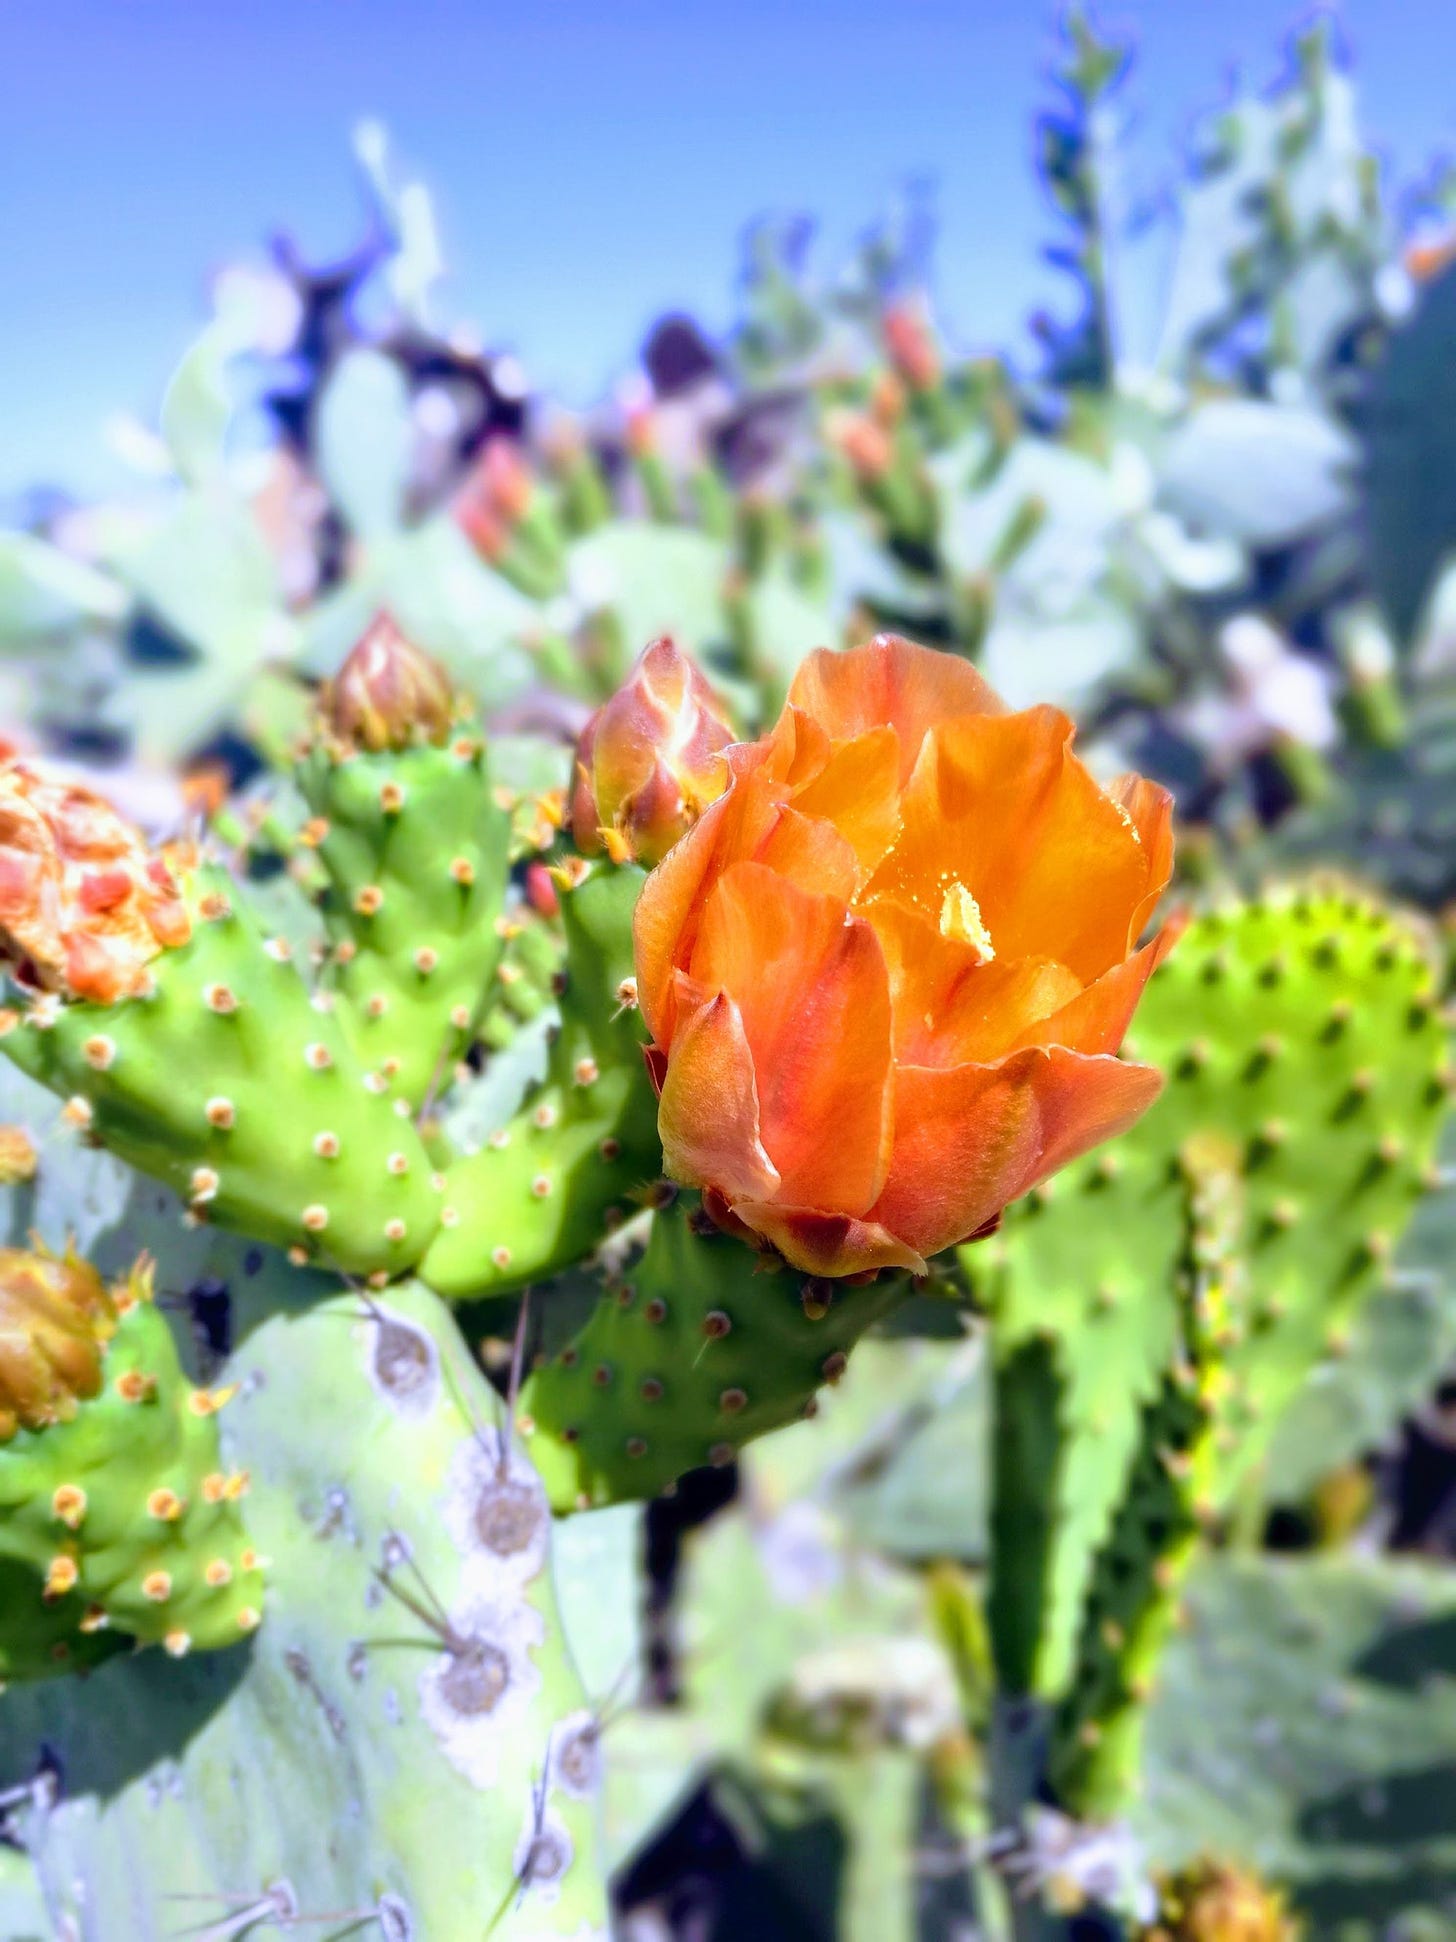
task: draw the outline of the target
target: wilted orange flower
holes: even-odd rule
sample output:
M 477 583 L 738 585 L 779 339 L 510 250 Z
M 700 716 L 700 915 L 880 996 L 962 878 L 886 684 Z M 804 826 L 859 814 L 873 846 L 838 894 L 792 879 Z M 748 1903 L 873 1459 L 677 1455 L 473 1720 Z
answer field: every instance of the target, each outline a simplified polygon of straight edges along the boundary
M 351 651 L 325 694 L 327 727 L 345 748 L 375 752 L 402 750 L 417 742 L 444 743 L 455 720 L 455 693 L 446 670 L 432 657 L 407 640 L 388 612 L 379 612 Z
M 1304 1926 L 1290 1913 L 1286 1895 L 1263 1882 L 1253 1871 L 1223 1861 L 1199 1860 L 1160 1885 L 1160 1913 L 1156 1925 L 1147 1932 L 1148 1942 L 1299 1942 Z
M 191 921 L 165 856 L 151 853 L 141 832 L 92 790 L 49 773 L 41 764 L 15 759 L 0 765 L 0 958 L 25 984 L 107 1004 L 146 988 L 148 963 L 163 949 L 187 941 Z
M 722 753 L 735 738 L 721 703 L 698 668 L 665 636 L 646 647 L 623 686 L 588 722 L 578 742 L 571 816 L 574 841 L 585 854 L 606 850 L 618 861 L 632 858 L 655 865 L 728 783 L 728 769 Z
M 19 1428 L 37 1429 L 72 1416 L 77 1401 L 96 1395 L 100 1389 L 102 1350 L 116 1328 L 116 1307 L 95 1269 L 71 1252 L 61 1259 L 45 1253 L 0 1248 L 0 1444 L 11 1439 Z
M 1071 751 L 1072 723 L 1050 706 L 1011 714 L 967 663 L 885 635 L 849 653 L 815 652 L 797 673 L 781 720 L 763 741 L 731 750 L 732 784 L 647 880 L 636 913 L 637 986 L 661 1093 L 659 1126 L 669 1173 L 704 1190 L 710 1210 L 812 1274 L 842 1275 L 894 1264 L 919 1271 L 930 1256 L 985 1229 L 1015 1197 L 1083 1151 L 1131 1125 L 1158 1093 L 1158 1073 L 1113 1057 L 1148 976 L 1173 939 L 1171 930 L 1134 952 L 1171 871 L 1171 798 L 1136 775 L 1103 790 Z

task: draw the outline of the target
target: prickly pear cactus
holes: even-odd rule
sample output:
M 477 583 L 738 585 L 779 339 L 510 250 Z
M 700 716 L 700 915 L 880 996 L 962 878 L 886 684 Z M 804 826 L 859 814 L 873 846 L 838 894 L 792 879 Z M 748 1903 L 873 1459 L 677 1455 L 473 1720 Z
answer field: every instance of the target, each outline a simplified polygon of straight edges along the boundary
M 885 1275 L 859 1286 L 808 1280 L 793 1270 L 759 1261 L 742 1243 L 714 1232 L 698 1211 L 679 1201 L 655 1214 L 647 1251 L 608 1286 L 583 1330 L 524 1386 L 520 1418 L 531 1456 L 558 1511 L 654 1495 L 692 1468 L 730 1462 L 742 1445 L 813 1410 L 815 1390 L 838 1379 L 859 1336 L 905 1298 L 905 1279 Z
M 456 1162 L 446 1173 L 444 1224 L 421 1273 L 433 1288 L 452 1299 L 505 1292 L 544 1277 L 592 1251 L 662 1169 L 655 1100 L 643 1063 L 644 1034 L 637 1014 L 630 925 L 643 873 L 633 866 L 599 865 L 560 892 L 567 958 L 560 982 L 560 1021 L 545 1076 L 509 1121 L 491 1129 L 479 1151 Z
M 509 845 L 509 818 L 494 796 L 482 737 L 452 723 L 445 714 L 439 744 L 415 733 L 401 745 L 372 746 L 323 734 L 298 769 L 299 785 L 317 820 L 311 833 L 327 878 L 322 910 L 334 948 L 329 987 L 339 995 L 361 1058 L 416 1109 L 447 1080 L 453 1064 L 468 1048 L 490 999 L 503 941 L 501 926 Z M 368 651 L 368 636 L 354 654 Z
M 606 1936 L 604 1892 L 595 1854 L 599 1726 L 569 1663 L 551 1583 L 549 1517 L 541 1486 L 517 1449 L 500 1440 L 497 1407 L 438 1300 L 413 1283 L 390 1289 L 385 1306 L 349 1294 L 329 1296 L 325 1283 L 231 1248 L 222 1253 L 239 1345 L 225 1373 L 239 1391 L 226 1416 L 226 1462 L 251 1473 L 255 1540 L 268 1561 L 268 1617 L 255 1636 L 232 1651 L 173 1662 L 160 1653 L 113 1661 L 88 1680 L 3 1696 L 1 1789 L 18 1789 L 11 1825 L 31 1852 L 53 1929 L 114 1942 L 153 1942 L 191 1923 L 218 1937 L 241 1932 L 238 1923 L 369 1925 L 393 1940 L 459 1934 L 462 1914 L 503 1942 Z M 60 1776 L 58 1801 L 24 1799 L 43 1751 Z
M 3 1051 L 20 1067 L 67 1100 L 75 1129 L 176 1189 L 196 1215 L 362 1274 L 402 1272 L 420 1257 L 439 1223 L 443 1192 L 402 1099 L 390 1098 L 388 1078 L 361 1065 L 326 993 L 311 993 L 287 947 L 265 935 L 236 884 L 216 866 L 202 866 L 187 886 L 193 921 L 189 939 L 152 960 L 150 990 L 106 1005 L 41 995 L 4 1015 Z
M 1146 1703 L 1177 1615 L 1182 1584 L 1214 1502 L 1219 1437 L 1227 1432 L 1230 1394 L 1225 1360 L 1246 1326 L 1242 1263 L 1236 1251 L 1239 1205 L 1236 1179 L 1225 1148 L 1195 1145 L 1182 1158 L 1190 1200 L 1190 1243 L 1180 1278 L 1181 1323 L 1179 1348 L 1143 1418 L 1142 1431 L 1121 1504 L 1096 1559 L 1082 1617 L 1074 1678 L 1053 1723 L 1049 1770 L 1056 1797 L 1070 1812 L 1094 1820 L 1117 1812 L 1137 1783 Z
M 1217 1333 L 1208 1376 L 1220 1398 L 1202 1499 L 1207 1510 L 1226 1506 L 1264 1455 L 1278 1417 L 1322 1358 L 1339 1353 L 1363 1301 L 1377 1285 L 1427 1178 L 1449 1079 L 1428 944 L 1412 924 L 1345 889 L 1312 884 L 1198 918 L 1151 986 L 1129 1047 L 1168 1073 L 1165 1096 L 1114 1150 L 1075 1165 L 1008 1215 L 1002 1235 L 965 1258 L 992 1305 L 997 1356 L 992 1622 L 1005 1689 L 1061 1700 L 1078 1686 L 1079 1650 L 1104 1547 L 1118 1548 L 1140 1492 L 1166 1493 L 1170 1474 L 1146 1467 L 1167 1373 L 1186 1351 L 1177 1294 L 1199 1236 L 1197 1178 L 1211 1164 L 1221 1197 L 1221 1249 L 1239 1259 L 1239 1309 Z M 1176 1551 L 1180 1518 L 1161 1516 L 1150 1527 Z M 1102 1722 L 1082 1719 L 1077 1731 L 1092 1739 Z
M 234 1644 L 260 1624 L 264 1573 L 238 1511 L 249 1481 L 245 1472 L 224 1469 L 214 1419 L 228 1392 L 193 1386 L 182 1374 L 170 1330 L 153 1303 L 150 1267 L 144 1264 L 111 1292 L 83 1261 L 0 1251 L 0 1565 L 7 1591 L 0 1627 L 0 1680 L 34 1678 L 92 1663 L 129 1642 L 164 1645 L 173 1657 Z
M 1447 1806 L 1456 1740 L 1456 1696 L 1448 1673 L 1456 1610 L 1449 1573 L 1420 1560 L 1322 1557 L 1209 1558 L 1189 1578 L 1186 1619 L 1170 1647 L 1149 1716 L 1144 1783 L 1133 1816 L 1157 1869 L 1179 1877 L 1206 1856 L 1252 1869 L 1287 1890 L 1288 1915 L 1302 1923 L 1306 1942 L 1384 1942 L 1398 1934 L 1449 1942 L 1456 1929 L 1449 1899 L 1456 1852 Z

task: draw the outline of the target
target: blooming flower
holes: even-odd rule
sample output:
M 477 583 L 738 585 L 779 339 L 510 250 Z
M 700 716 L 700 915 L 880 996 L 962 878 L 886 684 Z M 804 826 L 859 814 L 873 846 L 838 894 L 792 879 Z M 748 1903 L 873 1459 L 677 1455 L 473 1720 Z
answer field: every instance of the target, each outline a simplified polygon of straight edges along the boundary
M 708 804 L 718 798 L 728 781 L 728 769 L 721 752 L 734 740 L 721 703 L 697 667 L 665 636 L 645 648 L 624 685 L 588 722 L 577 745 L 576 783 L 571 802 L 572 831 L 578 847 L 589 855 L 605 848 L 618 861 L 633 857 L 649 865 L 657 863 Z
M 143 834 L 93 791 L 51 773 L 41 764 L 14 758 L 0 766 L 0 961 L 31 986 L 108 1004 L 146 988 L 148 963 L 163 949 L 186 942 L 191 922 L 165 855 L 150 853 Z
M 1073 724 L 1050 706 L 1010 714 L 968 663 L 884 635 L 850 653 L 815 652 L 798 671 L 781 720 L 763 740 L 731 750 L 732 783 L 647 880 L 635 915 L 638 991 L 660 1094 L 659 1126 L 669 1173 L 704 1190 L 710 1212 L 812 1274 L 841 1275 L 893 1265 L 921 1271 L 930 1256 L 987 1228 L 1009 1202 L 1081 1152 L 1130 1126 L 1158 1093 L 1158 1073 L 1114 1057 L 1145 982 L 1172 939 L 1172 928 L 1135 950 L 1172 869 L 1171 798 L 1136 775 L 1103 789 L 1071 751 Z

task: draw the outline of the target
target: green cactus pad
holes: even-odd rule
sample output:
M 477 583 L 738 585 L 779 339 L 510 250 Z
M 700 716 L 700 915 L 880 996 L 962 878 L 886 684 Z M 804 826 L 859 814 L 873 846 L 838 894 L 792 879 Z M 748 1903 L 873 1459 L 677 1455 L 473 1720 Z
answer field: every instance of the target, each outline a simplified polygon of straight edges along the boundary
M 361 1058 L 390 1076 L 396 1091 L 417 1107 L 468 1046 L 490 999 L 504 941 L 497 921 L 502 914 L 509 847 L 509 817 L 494 799 L 483 744 L 466 735 L 449 748 L 421 746 L 396 752 L 337 755 L 319 746 L 301 763 L 297 778 L 310 807 L 327 826 L 317 849 L 328 878 L 323 903 L 325 922 L 336 949 L 333 987 L 343 1001 Z
M 816 1389 L 843 1373 L 848 1353 L 866 1329 L 900 1303 L 909 1285 L 903 1277 L 886 1275 L 866 1284 L 811 1282 L 781 1264 L 775 1271 L 741 1242 L 703 1228 L 700 1214 L 679 1201 L 655 1215 L 647 1251 L 605 1295 L 575 1341 L 529 1378 L 520 1397 L 520 1418 L 531 1455 L 557 1512 L 654 1495 L 689 1470 L 730 1460 L 745 1444 L 810 1412 Z
M 15 1807 L 12 1827 L 30 1850 L 51 1917 L 45 1935 L 73 1932 L 92 1942 L 175 1942 L 179 1935 L 293 1934 L 365 1941 L 605 1942 L 608 1918 L 596 1827 L 604 1755 L 598 1710 L 608 1689 L 584 1691 L 568 1652 L 551 1574 L 551 1519 L 518 1444 L 502 1450 L 492 1423 L 495 1401 L 443 1306 L 414 1282 L 395 1283 L 377 1303 L 320 1288 L 273 1256 L 241 1268 L 243 1251 L 220 1239 L 215 1258 L 231 1285 L 240 1344 L 225 1374 L 240 1390 L 218 1420 L 228 1461 L 252 1472 L 247 1515 L 268 1562 L 268 1616 L 245 1652 L 194 1654 L 178 1664 L 155 1652 L 118 1658 L 85 1681 L 60 1680 L 0 1697 L 0 1793 L 26 1785 L 47 1749 L 66 1780 L 59 1800 Z
M 1128 1050 L 1168 1073 L 1164 1097 L 1116 1147 L 1077 1163 L 1009 1213 L 1000 1236 L 964 1257 L 995 1313 L 1001 1434 L 1020 1436 L 1025 1462 L 998 1462 L 999 1520 L 1018 1579 L 1004 1579 L 997 1650 L 1007 1687 L 1059 1698 L 1073 1681 L 1082 1609 L 1095 1558 L 1111 1528 L 1142 1442 L 1144 1420 L 1178 1348 L 1178 1280 L 1191 1230 L 1185 1163 L 1191 1144 L 1229 1154 L 1242 1207 L 1237 1243 L 1248 1277 L 1247 1331 L 1227 1355 L 1228 1406 L 1219 1430 L 1215 1500 L 1224 1504 L 1264 1454 L 1278 1416 L 1322 1357 L 1340 1353 L 1350 1321 L 1373 1288 L 1426 1180 L 1446 1093 L 1446 1051 L 1423 940 L 1405 921 L 1341 888 L 1317 886 L 1200 917 L 1149 986 Z
M 492 1051 L 501 1051 L 514 1040 L 521 1026 L 539 1017 L 554 1000 L 558 978 L 564 967 L 564 945 L 559 923 L 542 917 L 524 904 L 511 909 L 504 930 L 505 941 L 501 961 L 496 970 L 497 993 L 480 1026 L 478 1037 Z
M 1191 1244 L 1181 1285 L 1183 1330 L 1180 1355 L 1144 1414 L 1142 1436 L 1113 1529 L 1098 1554 L 1082 1620 L 1076 1676 L 1054 1722 L 1050 1764 L 1053 1789 L 1060 1805 L 1079 1818 L 1105 1820 L 1124 1808 L 1137 1787 L 1146 1710 L 1162 1655 L 1176 1622 L 1182 1586 L 1212 1504 L 1218 1458 L 1216 1444 L 1231 1399 L 1223 1364 L 1244 1333 L 1245 1290 L 1237 1244 L 1243 1216 L 1237 1176 L 1221 1165 L 1215 1151 L 1186 1156 L 1191 1216 Z
M 101 1390 L 78 1401 L 70 1420 L 18 1432 L 0 1448 L 0 1679 L 32 1678 L 93 1663 L 128 1641 L 165 1644 L 174 1655 L 236 1644 L 256 1627 L 262 1612 L 263 1576 L 238 1512 L 247 1476 L 223 1469 L 215 1414 L 222 1398 L 187 1381 L 180 1368 L 171 1332 L 149 1298 L 133 1298 L 105 1349 Z
M 153 992 L 111 1005 L 37 1003 L 12 1026 L 0 1046 L 21 1068 L 73 1103 L 80 1128 L 123 1159 L 171 1185 L 202 1217 L 362 1274 L 403 1272 L 418 1258 L 438 1226 L 442 1195 L 405 1101 L 388 1097 L 388 1081 L 360 1064 L 326 994 L 311 996 L 295 965 L 263 934 L 225 873 L 206 867 L 187 886 L 196 919 L 190 942 L 155 959 Z
M 593 1251 L 616 1216 L 631 1212 L 633 1196 L 661 1173 L 661 1150 L 656 1128 L 656 1101 L 643 1064 L 644 1035 L 633 1000 L 631 918 L 643 877 L 637 868 L 601 865 L 561 897 L 567 956 L 560 1001 L 561 1021 L 544 1079 L 510 1121 L 447 1172 L 445 1223 L 419 1271 L 432 1288 L 451 1300 L 503 1293 L 544 1277 Z

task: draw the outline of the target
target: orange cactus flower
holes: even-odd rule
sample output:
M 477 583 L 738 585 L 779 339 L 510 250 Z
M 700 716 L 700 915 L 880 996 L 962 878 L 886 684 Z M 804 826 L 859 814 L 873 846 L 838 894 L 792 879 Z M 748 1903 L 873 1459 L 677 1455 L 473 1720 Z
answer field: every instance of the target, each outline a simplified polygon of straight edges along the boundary
M 379 612 L 348 655 L 324 696 L 327 727 L 345 750 L 400 751 L 417 742 L 444 744 L 456 718 L 456 696 L 448 673 L 439 662 L 409 641 L 387 612 Z
M 1157 1072 L 1114 1057 L 1146 980 L 1173 940 L 1175 925 L 1135 950 L 1171 873 L 1171 797 L 1136 775 L 1103 789 L 1071 751 L 1073 724 L 1050 706 L 1011 714 L 967 662 L 884 635 L 846 654 L 819 650 L 797 672 L 782 718 L 763 740 L 731 750 L 732 784 L 646 881 L 634 921 L 639 1003 L 654 1040 L 648 1060 L 660 1090 L 659 1126 L 669 1173 L 704 1190 L 709 1211 L 813 1275 L 840 1276 L 894 1265 L 922 1272 L 928 1258 L 992 1225 L 1008 1203 L 1074 1157 L 1133 1123 L 1160 1090 Z
M 165 855 L 151 853 L 143 835 L 99 795 L 32 762 L 14 759 L 0 765 L 0 962 L 31 987 L 107 1004 L 146 989 L 148 964 L 161 950 L 186 942 L 191 922 Z
M 646 647 L 623 686 L 588 722 L 578 742 L 571 817 L 574 842 L 586 854 L 607 850 L 618 862 L 632 857 L 650 866 L 657 863 L 728 783 L 728 769 L 723 752 L 735 739 L 722 704 L 694 663 L 666 636 Z

